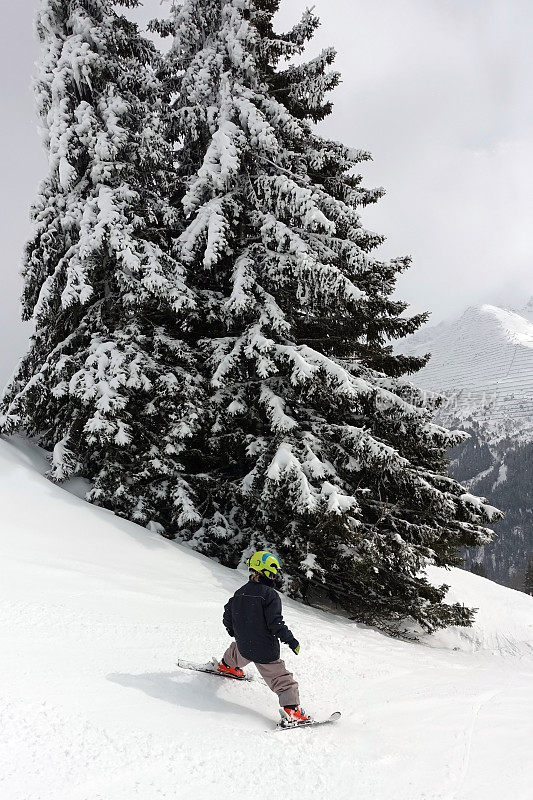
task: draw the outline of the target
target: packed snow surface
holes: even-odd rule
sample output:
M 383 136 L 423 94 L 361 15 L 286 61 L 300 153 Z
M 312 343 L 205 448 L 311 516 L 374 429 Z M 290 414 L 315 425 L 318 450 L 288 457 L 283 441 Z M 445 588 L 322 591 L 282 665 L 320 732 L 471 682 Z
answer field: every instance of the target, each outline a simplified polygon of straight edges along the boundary
M 333 726 L 272 733 L 278 716 L 276 698 L 261 683 L 240 683 L 177 669 L 176 658 L 203 661 L 222 653 L 229 641 L 221 623 L 222 606 L 247 575 L 226 569 L 187 549 L 93 507 L 41 477 L 47 466 L 43 453 L 17 439 L 0 442 L 1 561 L 0 608 L 0 797 L 4 800 L 216 800 L 293 798 L 387 800 L 531 800 L 533 781 L 531 742 L 533 698 L 533 599 L 465 572 L 431 570 L 432 580 L 452 584 L 451 595 L 481 609 L 472 630 L 451 629 L 413 644 L 390 639 L 376 631 L 284 599 L 285 618 L 302 645 L 298 658 L 285 647 L 282 653 L 300 681 L 303 706 L 318 716 L 341 710 L 343 718 Z

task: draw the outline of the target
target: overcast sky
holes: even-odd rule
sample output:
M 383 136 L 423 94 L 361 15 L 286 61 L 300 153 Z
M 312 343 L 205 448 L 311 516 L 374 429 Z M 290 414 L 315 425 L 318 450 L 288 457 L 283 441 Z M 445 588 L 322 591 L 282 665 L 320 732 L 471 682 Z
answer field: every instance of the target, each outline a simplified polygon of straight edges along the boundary
M 486 302 L 522 306 L 533 291 L 533 95 L 530 84 L 533 71 L 533 3 L 529 0 L 313 0 L 281 0 L 280 27 L 287 28 L 307 5 L 313 4 L 323 23 L 309 51 L 313 55 L 324 46 L 335 45 L 344 82 L 335 92 L 335 113 L 321 126 L 325 134 L 373 152 L 374 162 L 363 167 L 367 186 L 385 186 L 388 195 L 363 215 L 364 224 L 388 236 L 382 255 L 413 255 L 413 267 L 399 284 L 399 295 L 411 303 L 414 311 L 431 310 L 433 323 L 458 313 L 467 305 Z M 33 18 L 38 0 L 0 0 L 0 151 L 2 179 L 0 183 L 0 235 L 3 270 L 0 299 L 0 384 L 7 380 L 25 346 L 26 331 L 19 322 L 20 266 L 22 248 L 29 233 L 28 210 L 46 166 L 37 130 L 30 85 L 37 48 L 33 33 Z M 161 12 L 160 0 L 147 0 L 139 17 L 143 21 Z

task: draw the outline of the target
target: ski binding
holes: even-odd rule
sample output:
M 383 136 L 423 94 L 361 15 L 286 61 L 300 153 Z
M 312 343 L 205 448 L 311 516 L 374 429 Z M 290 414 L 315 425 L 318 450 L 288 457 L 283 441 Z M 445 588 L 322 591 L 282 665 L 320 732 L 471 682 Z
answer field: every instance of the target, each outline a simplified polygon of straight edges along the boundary
M 214 657 L 210 662 L 203 664 L 181 660 L 182 659 L 177 660 L 176 664 L 179 668 L 199 672 L 237 681 L 258 682 L 263 683 L 262 679 L 256 677 L 252 675 L 235 676 L 225 673 L 218 672 L 218 660 Z
M 293 722 L 286 720 L 283 716 L 281 721 L 276 725 L 275 731 L 283 731 L 296 728 L 303 728 L 332 723 L 337 721 L 341 716 L 341 712 L 337 711 L 332 714 L 328 717 L 324 719 L 312 719 L 308 722 Z M 283 712 L 280 709 L 280 714 Z

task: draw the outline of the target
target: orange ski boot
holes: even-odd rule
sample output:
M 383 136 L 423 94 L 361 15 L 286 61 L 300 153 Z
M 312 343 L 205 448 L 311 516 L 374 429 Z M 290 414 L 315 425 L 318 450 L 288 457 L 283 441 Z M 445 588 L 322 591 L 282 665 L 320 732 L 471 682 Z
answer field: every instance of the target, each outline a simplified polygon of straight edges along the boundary
M 282 718 L 282 725 L 304 724 L 312 722 L 312 718 L 308 715 L 305 712 L 300 706 L 288 706 L 280 709 L 280 713 Z
M 240 678 L 244 677 L 244 673 L 243 670 L 237 667 L 231 667 L 227 665 L 222 659 L 218 664 L 218 671 L 219 673 L 233 677 Z

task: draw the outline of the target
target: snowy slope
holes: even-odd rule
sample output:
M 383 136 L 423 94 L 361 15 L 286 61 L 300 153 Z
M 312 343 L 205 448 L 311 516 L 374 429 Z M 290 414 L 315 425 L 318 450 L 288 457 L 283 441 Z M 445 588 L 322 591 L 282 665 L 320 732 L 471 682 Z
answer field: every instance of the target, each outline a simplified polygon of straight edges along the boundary
M 305 707 L 320 715 L 341 708 L 344 718 L 335 726 L 275 734 L 271 730 L 277 716 L 276 699 L 261 683 L 243 684 L 177 670 L 175 657 L 203 660 L 222 652 L 228 641 L 221 623 L 222 604 L 247 576 L 226 569 L 188 550 L 89 505 L 43 479 L 45 458 L 20 441 L 0 442 L 1 563 L 0 604 L 0 797 L 4 800 L 227 800 L 238 797 L 259 800 L 300 797 L 378 800 L 531 800 L 533 780 L 530 737 L 533 702 L 533 599 L 458 570 L 445 574 L 454 595 L 480 608 L 477 625 L 470 631 L 447 630 L 417 645 L 391 640 L 377 632 L 285 600 L 286 618 L 303 646 L 299 658 L 285 648 L 284 655 L 299 678 Z M 441 581 L 444 573 L 433 570 L 434 579 Z
M 524 317 L 531 322 L 533 322 L 533 295 L 528 301 L 524 308 L 519 312 Z
M 520 313 L 490 305 L 467 308 L 459 319 L 432 327 L 427 327 L 401 342 L 399 349 L 406 354 L 421 355 L 430 352 L 432 356 L 427 366 L 411 378 L 415 384 L 427 390 L 441 392 L 453 392 L 460 407 L 482 406 L 488 419 L 495 420 L 509 416 L 515 419 L 533 419 L 533 305 L 529 305 Z

